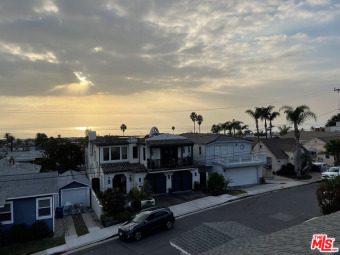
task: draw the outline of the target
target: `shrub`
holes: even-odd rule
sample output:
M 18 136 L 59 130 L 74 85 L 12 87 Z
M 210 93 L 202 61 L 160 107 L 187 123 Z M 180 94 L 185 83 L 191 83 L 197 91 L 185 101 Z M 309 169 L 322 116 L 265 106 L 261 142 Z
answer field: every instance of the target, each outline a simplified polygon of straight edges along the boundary
M 296 175 L 295 168 L 293 164 L 289 163 L 287 165 L 283 165 L 280 170 L 279 170 L 275 173 L 278 175 Z
M 131 211 L 125 210 L 125 211 L 115 214 L 114 217 L 115 220 L 123 221 L 127 221 L 131 219 L 131 216 L 134 214 L 130 212 Z
M 31 226 L 29 229 L 30 236 L 30 240 L 34 240 L 41 239 L 49 237 L 49 231 L 48 227 L 44 221 L 38 221 L 31 225 Z
M 211 195 L 215 196 L 220 195 L 226 192 L 227 191 L 227 187 L 230 182 L 229 178 L 227 181 L 225 180 L 223 175 L 215 172 L 209 176 L 208 185 L 208 191 Z
M 125 199 L 125 197 L 123 193 L 118 189 L 108 189 L 103 192 L 98 192 L 98 196 L 97 196 L 101 203 L 103 207 L 104 211 L 110 215 L 113 215 L 118 213 L 124 211 Z
M 325 215 L 328 214 L 335 212 L 340 210 L 340 176 L 335 177 L 337 178 L 327 180 L 323 180 L 317 190 L 316 194 L 321 213 Z
M 135 186 L 130 190 L 129 195 L 133 201 L 134 200 L 137 201 L 148 200 L 152 198 L 152 195 L 151 188 L 148 182 L 145 180 L 139 190 L 137 186 Z
M 22 223 L 23 224 L 17 224 L 13 226 L 9 232 L 10 237 L 10 241 L 15 242 L 25 242 L 29 240 L 29 232 L 27 227 L 26 224 Z

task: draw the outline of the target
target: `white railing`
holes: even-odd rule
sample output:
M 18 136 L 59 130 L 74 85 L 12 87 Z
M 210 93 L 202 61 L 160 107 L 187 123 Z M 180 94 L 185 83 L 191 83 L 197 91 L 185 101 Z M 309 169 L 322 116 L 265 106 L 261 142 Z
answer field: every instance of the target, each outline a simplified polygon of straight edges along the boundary
M 216 161 L 227 166 L 230 165 L 250 164 L 262 164 L 260 163 L 266 164 L 266 154 L 251 154 L 247 155 L 243 155 L 230 157 L 219 157 L 215 158 L 215 162 Z

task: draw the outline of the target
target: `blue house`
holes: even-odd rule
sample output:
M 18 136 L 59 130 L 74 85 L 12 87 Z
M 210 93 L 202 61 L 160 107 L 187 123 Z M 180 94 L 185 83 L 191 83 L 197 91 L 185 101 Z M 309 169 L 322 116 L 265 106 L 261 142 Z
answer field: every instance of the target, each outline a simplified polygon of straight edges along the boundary
M 72 204 L 78 203 L 82 203 L 87 206 L 90 206 L 90 183 L 86 176 L 77 172 L 71 170 L 60 175 L 56 172 L 27 174 L 5 175 L 0 176 L 0 214 L 1 230 L 4 231 L 8 230 L 16 224 L 25 223 L 28 227 L 37 221 L 44 221 L 47 225 L 50 231 L 55 232 L 55 209 L 59 206 L 64 206 L 68 201 Z
M 56 180 L 58 177 L 58 172 L 52 172 L 50 173 L 27 174 L 15 175 L 10 175 L 0 176 L 0 214 L 1 230 L 4 231 L 8 230 L 16 224 L 25 223 L 28 227 L 37 221 L 44 221 L 50 230 L 54 232 L 55 228 L 54 214 L 58 199 L 58 186 Z

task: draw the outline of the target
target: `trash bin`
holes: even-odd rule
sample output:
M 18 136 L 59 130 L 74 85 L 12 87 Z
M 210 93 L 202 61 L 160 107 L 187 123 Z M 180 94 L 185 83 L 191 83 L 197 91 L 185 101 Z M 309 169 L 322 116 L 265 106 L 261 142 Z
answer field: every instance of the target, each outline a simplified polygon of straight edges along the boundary
M 56 217 L 58 218 L 62 218 L 63 216 L 63 206 L 59 206 L 61 207 L 57 207 L 56 210 Z

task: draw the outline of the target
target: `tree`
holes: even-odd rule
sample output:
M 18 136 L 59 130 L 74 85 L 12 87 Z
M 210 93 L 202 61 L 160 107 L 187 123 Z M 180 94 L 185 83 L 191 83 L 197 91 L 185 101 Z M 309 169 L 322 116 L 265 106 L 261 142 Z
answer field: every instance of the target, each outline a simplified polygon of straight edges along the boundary
M 334 165 L 336 166 L 340 165 L 340 139 L 338 138 L 336 138 L 331 140 L 324 145 L 325 151 L 325 153 L 334 157 Z
M 211 128 L 211 132 L 217 134 L 219 134 L 221 130 L 221 126 L 219 125 L 213 124 Z
M 233 119 L 231 123 L 230 121 L 230 127 L 233 131 L 233 135 L 235 136 L 236 132 L 236 130 L 241 130 L 242 126 L 240 125 L 244 123 L 240 121 L 235 121 L 235 119 Z
M 242 125 L 240 129 L 239 129 L 237 134 L 240 136 L 243 136 L 245 134 L 250 133 L 249 126 L 247 125 L 243 125 L 243 127 Z
M 296 151 L 294 160 L 295 170 L 297 174 L 298 177 L 301 176 L 301 146 L 299 140 L 300 136 L 300 132 L 298 126 L 302 124 L 308 119 L 313 118 L 316 122 L 316 117 L 315 113 L 311 112 L 309 107 L 305 105 L 303 105 L 299 106 L 294 109 L 293 107 L 287 105 L 280 107 L 280 111 L 283 110 L 286 115 L 286 120 L 294 126 L 294 133 L 296 141 Z
M 44 133 L 37 133 L 35 139 L 35 146 L 39 146 L 43 147 L 44 146 L 44 142 L 45 144 L 48 140 L 48 138 L 46 134 Z
M 251 110 L 248 110 L 244 112 L 248 114 L 255 120 L 256 125 L 257 135 L 259 139 L 259 130 L 258 121 L 261 117 L 261 108 L 257 107 L 256 106 L 255 111 Z
M 272 138 L 272 127 L 273 129 L 272 121 L 278 117 L 279 115 L 280 117 L 280 113 L 275 111 L 273 112 L 270 111 L 269 114 L 269 119 L 268 117 L 269 122 L 269 126 L 270 138 Z
M 289 126 L 283 125 L 282 127 L 278 127 L 280 136 L 284 136 L 285 135 L 290 131 L 291 127 Z
M 199 126 L 199 134 L 200 132 L 200 125 L 201 125 L 203 121 L 203 117 L 201 115 L 197 115 L 197 118 L 196 119 Z
M 127 128 L 128 127 L 124 124 L 123 123 L 120 127 L 120 128 L 123 132 L 123 137 L 124 135 L 124 133 Z
M 337 113 L 339 114 L 333 116 L 327 121 L 325 126 L 328 127 L 332 126 L 336 126 L 336 122 L 339 122 L 340 120 L 340 113 Z
M 197 114 L 194 112 L 193 111 L 190 115 L 191 120 L 194 122 L 194 134 L 195 132 L 195 123 L 197 120 Z

